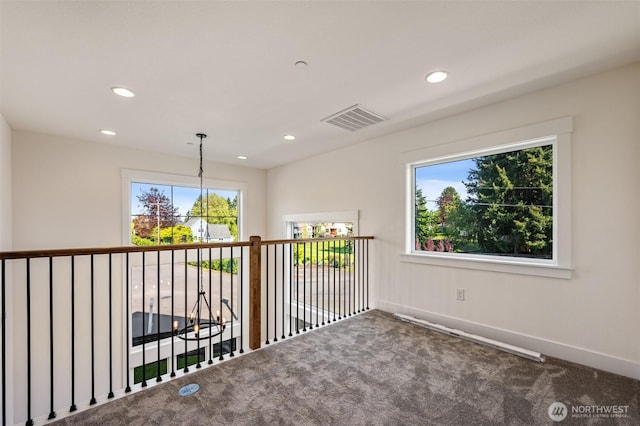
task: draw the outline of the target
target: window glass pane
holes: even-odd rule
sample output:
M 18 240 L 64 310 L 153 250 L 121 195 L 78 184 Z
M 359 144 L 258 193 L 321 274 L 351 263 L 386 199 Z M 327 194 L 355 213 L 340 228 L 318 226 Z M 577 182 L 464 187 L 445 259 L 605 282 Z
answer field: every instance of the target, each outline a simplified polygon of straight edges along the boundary
M 302 242 L 293 244 L 293 279 L 292 292 L 294 299 L 309 306 L 315 306 L 315 309 L 325 309 L 318 305 L 321 299 L 329 310 L 341 301 L 346 300 L 348 290 L 346 285 L 334 286 L 333 290 L 327 285 L 323 294 L 318 293 L 321 283 L 328 282 L 338 275 L 343 276 L 353 271 L 355 259 L 353 241 L 335 240 L 334 238 L 353 236 L 354 222 L 291 222 L 293 239 L 320 238 L 326 238 L 327 242 Z M 305 325 L 301 317 L 298 324 L 302 330 Z
M 147 213 L 146 204 L 141 201 L 139 197 L 144 196 L 144 194 L 148 193 L 153 189 L 151 188 L 156 188 L 160 193 L 165 195 L 171 199 L 171 186 L 165 185 L 152 184 L 133 182 L 131 185 L 131 213 L 137 215 L 143 215 Z
M 414 224 L 415 252 L 445 252 L 548 259 L 553 259 L 553 145 L 544 145 L 519 150 L 430 165 L 415 166 Z
M 195 203 L 199 201 L 200 192 L 199 188 L 175 186 L 173 190 L 173 203 L 178 209 L 180 221 L 182 224 L 188 220 L 191 210 Z
M 201 197 L 201 188 L 133 182 L 131 186 L 131 240 L 134 245 L 167 244 L 175 244 L 199 242 L 229 242 L 238 240 L 238 191 L 203 188 Z
M 333 223 L 327 222 L 316 222 L 312 223 L 294 222 L 292 225 L 292 235 L 294 239 L 307 238 L 326 238 L 345 237 L 353 235 L 353 228 L 354 224 L 351 222 L 337 222 Z

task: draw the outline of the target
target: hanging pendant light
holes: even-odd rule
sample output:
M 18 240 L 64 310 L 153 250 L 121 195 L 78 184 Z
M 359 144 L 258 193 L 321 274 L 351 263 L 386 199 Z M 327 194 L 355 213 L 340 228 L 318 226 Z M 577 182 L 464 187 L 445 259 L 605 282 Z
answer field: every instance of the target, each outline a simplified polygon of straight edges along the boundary
M 226 326 L 225 320 L 217 310 L 215 317 L 214 316 L 204 288 L 203 269 L 203 256 L 202 249 L 198 249 L 198 258 L 197 263 L 198 271 L 199 291 L 197 299 L 188 315 L 185 319 L 183 327 L 179 328 L 177 320 L 173 322 L 173 328 L 174 334 L 182 340 L 193 341 L 198 341 L 205 338 L 211 338 L 219 335 L 225 330 Z M 200 138 L 199 153 L 199 169 L 198 176 L 200 179 L 200 243 L 204 242 L 205 233 L 204 228 L 209 225 L 204 218 L 203 197 L 204 199 L 203 182 L 203 139 L 208 136 L 202 132 L 195 135 Z

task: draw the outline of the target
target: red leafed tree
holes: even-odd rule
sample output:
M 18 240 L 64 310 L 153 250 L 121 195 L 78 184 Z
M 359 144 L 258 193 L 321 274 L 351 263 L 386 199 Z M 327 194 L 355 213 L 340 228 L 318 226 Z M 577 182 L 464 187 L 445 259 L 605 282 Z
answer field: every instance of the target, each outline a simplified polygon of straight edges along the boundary
M 142 238 L 149 238 L 156 227 L 160 224 L 160 229 L 174 226 L 178 215 L 178 208 L 173 206 L 170 198 L 156 188 L 152 186 L 149 190 L 137 196 L 139 202 L 142 209 L 142 213 L 133 219 L 133 227 L 135 235 Z

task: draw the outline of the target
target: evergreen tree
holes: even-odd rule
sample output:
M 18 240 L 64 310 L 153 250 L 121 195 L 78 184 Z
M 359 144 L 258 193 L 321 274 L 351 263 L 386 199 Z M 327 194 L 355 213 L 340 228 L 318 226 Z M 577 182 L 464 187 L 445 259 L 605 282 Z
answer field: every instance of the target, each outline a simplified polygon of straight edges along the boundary
M 553 186 L 552 165 L 552 145 L 475 158 L 476 168 L 469 172 L 468 180 L 465 184 L 469 197 L 468 201 L 474 217 L 477 240 L 482 252 L 496 254 L 532 255 L 538 257 L 552 257 L 552 190 Z
M 423 245 L 429 237 L 435 235 L 435 226 L 437 223 L 437 215 L 436 215 L 428 210 L 426 197 L 423 194 L 422 189 L 416 186 L 415 199 L 415 236 L 416 240 L 415 242 L 417 250 L 423 250 Z
M 444 227 L 451 214 L 460 206 L 461 201 L 460 196 L 454 187 L 448 186 L 443 190 L 441 194 L 436 201 L 436 203 L 438 206 L 438 213 L 440 224 Z

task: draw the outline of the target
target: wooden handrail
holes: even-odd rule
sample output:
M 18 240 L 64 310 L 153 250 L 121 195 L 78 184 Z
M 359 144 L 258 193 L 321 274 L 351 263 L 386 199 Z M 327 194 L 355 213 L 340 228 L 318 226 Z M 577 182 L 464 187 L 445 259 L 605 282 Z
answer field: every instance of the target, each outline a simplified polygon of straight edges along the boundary
M 18 259 L 31 258 L 54 257 L 77 256 L 97 254 L 113 254 L 122 253 L 145 252 L 170 251 L 196 249 L 235 247 L 247 247 L 252 244 L 248 241 L 242 242 L 206 243 L 199 243 L 172 245 L 132 246 L 119 246 L 109 247 L 87 248 L 53 249 L 10 251 L 4 251 L 0 252 L 0 260 L 7 259 Z
M 123 253 L 146 252 L 198 249 L 234 247 L 251 247 L 251 241 L 240 241 L 238 242 L 206 243 L 178 244 L 174 245 L 132 246 L 122 246 L 87 248 L 51 249 L 29 250 L 7 251 L 0 251 L 0 260 L 35 258 L 58 257 L 79 256 L 97 254 L 112 254 Z M 374 236 L 354 236 L 350 237 L 320 238 L 294 239 L 262 240 L 260 245 L 286 244 L 289 243 L 302 243 L 326 241 L 369 240 L 374 239 Z

